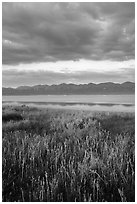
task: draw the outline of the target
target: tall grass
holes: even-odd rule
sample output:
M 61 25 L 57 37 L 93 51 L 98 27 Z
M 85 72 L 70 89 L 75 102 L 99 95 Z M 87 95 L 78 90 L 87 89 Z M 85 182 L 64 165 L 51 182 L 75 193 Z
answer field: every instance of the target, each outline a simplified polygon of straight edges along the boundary
M 108 116 L 104 114 L 100 115 L 77 111 L 67 111 L 45 110 L 41 111 L 36 109 L 21 108 L 17 108 L 24 120 L 20 121 L 9 121 L 3 124 L 3 201 L 21 201 L 25 202 L 54 201 L 62 202 L 69 201 L 82 201 L 98 201 L 103 202 L 107 201 L 111 202 L 116 201 L 134 201 L 135 193 L 135 179 L 134 126 L 134 116 L 126 115 L 110 115 Z M 121 124 L 118 129 L 115 127 Z M 114 120 L 114 125 L 111 124 Z

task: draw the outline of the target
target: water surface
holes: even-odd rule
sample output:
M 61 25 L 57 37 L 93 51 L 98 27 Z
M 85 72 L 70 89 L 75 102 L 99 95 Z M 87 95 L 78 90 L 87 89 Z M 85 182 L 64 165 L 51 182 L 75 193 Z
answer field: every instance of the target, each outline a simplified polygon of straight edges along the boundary
M 47 108 L 68 109 L 82 110 L 101 111 L 106 111 L 127 112 L 134 112 L 135 110 L 135 95 L 31 95 L 27 96 L 4 96 L 2 97 L 3 103 L 7 103 L 18 104 L 16 103 L 22 104 L 26 104 L 32 106 L 43 107 Z

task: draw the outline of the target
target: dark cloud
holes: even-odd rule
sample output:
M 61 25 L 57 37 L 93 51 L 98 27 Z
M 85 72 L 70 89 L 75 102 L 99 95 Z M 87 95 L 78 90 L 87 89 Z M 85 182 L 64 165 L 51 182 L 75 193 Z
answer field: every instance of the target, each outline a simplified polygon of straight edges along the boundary
M 2 4 L 2 38 L 3 42 L 2 51 L 2 60 L 3 64 L 15 64 L 37 62 L 42 62 L 64 60 L 77 60 L 81 59 L 102 60 L 114 60 L 118 61 L 123 60 L 134 59 L 135 49 L 134 45 L 135 43 L 135 4 L 126 2 L 120 3 L 5 3 Z
M 84 83 L 90 83 L 92 82 L 97 83 L 109 81 L 117 82 L 134 81 L 135 71 L 134 69 L 128 68 L 123 68 L 125 69 L 121 69 L 121 71 L 117 72 L 106 72 L 100 73 L 88 71 L 82 71 L 70 73 L 63 73 L 47 71 L 38 71 L 40 72 L 34 71 L 27 71 L 7 70 L 3 70 L 3 86 L 8 87 L 8 86 L 15 87 L 26 84 L 27 85 L 45 84 L 52 84 L 69 83 L 73 83 L 77 84 Z

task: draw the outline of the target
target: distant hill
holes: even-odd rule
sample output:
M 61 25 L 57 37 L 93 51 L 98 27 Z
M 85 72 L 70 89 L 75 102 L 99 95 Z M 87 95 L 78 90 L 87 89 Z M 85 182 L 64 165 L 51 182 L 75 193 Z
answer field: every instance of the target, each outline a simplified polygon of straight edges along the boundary
M 79 94 L 83 95 L 98 94 L 108 95 L 113 94 L 135 94 L 135 83 L 130 82 L 126 82 L 121 84 L 117 83 L 107 82 L 108 83 L 93 84 L 95 83 L 83 84 L 78 84 L 80 85 L 72 84 L 65 84 L 65 83 L 57 85 L 45 85 L 25 86 L 21 86 L 17 88 L 2 88 L 2 95 L 71 95 Z

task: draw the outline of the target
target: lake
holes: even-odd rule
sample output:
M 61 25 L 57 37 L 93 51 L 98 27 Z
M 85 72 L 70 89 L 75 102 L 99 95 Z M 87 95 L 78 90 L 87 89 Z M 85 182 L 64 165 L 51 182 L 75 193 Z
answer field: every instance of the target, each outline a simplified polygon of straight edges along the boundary
M 2 99 L 3 103 L 8 104 L 6 103 L 19 104 L 26 104 L 31 106 L 35 106 L 48 108 L 69 109 L 85 110 L 98 111 L 106 111 L 127 112 L 134 112 L 135 110 L 135 95 L 30 95 L 28 96 L 3 96 Z

